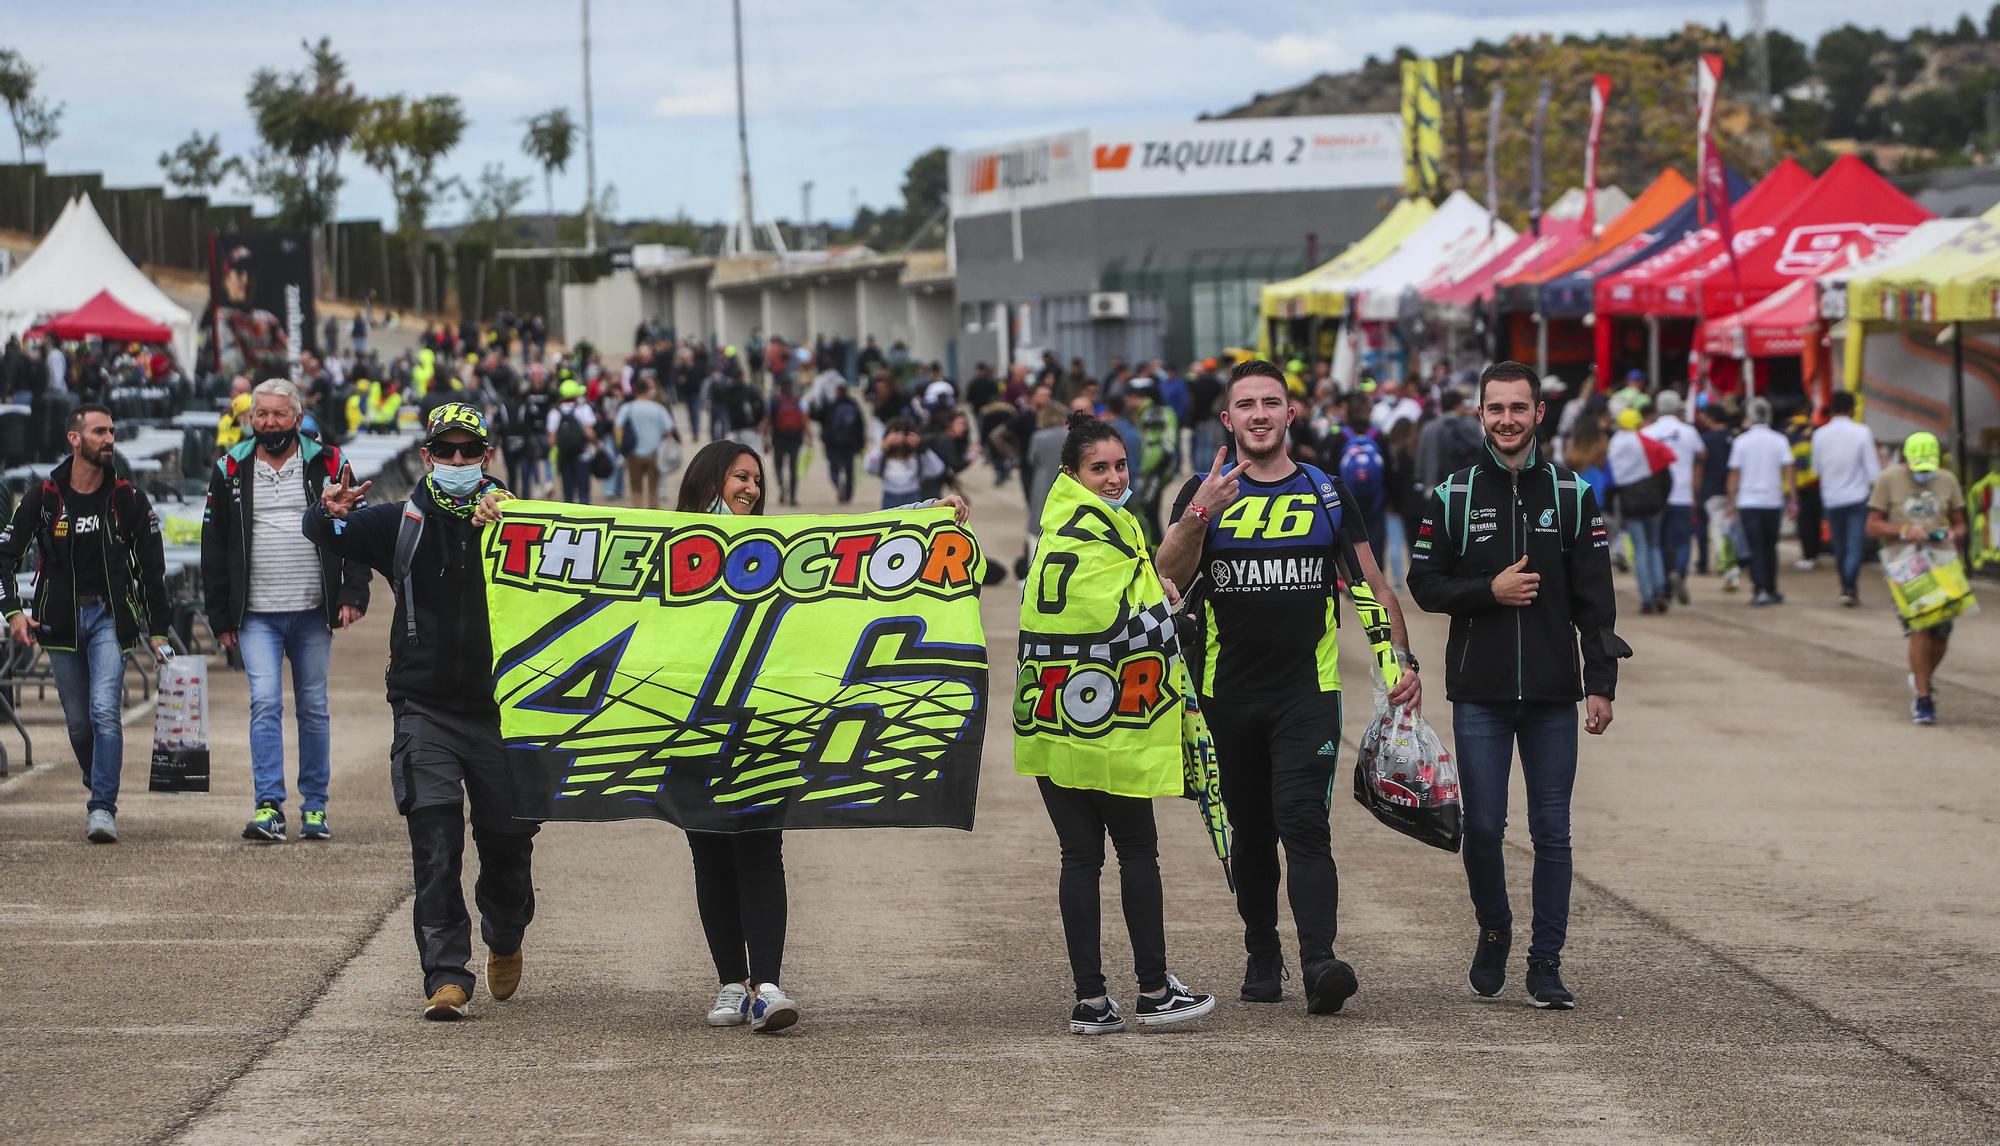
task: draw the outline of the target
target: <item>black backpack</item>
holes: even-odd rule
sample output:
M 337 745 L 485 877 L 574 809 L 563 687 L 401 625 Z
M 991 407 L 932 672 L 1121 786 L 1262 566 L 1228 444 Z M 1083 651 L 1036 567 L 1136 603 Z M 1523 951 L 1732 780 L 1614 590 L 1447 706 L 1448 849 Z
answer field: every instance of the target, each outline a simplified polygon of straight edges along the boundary
M 732 391 L 731 416 L 733 429 L 750 429 L 758 425 L 764 414 L 763 401 L 753 386 L 745 382 L 738 382 Z
M 559 460 L 566 462 L 581 456 L 587 445 L 584 430 L 572 407 L 560 412 L 559 418 L 554 437 Z
M 835 403 L 829 416 L 826 434 L 829 443 L 846 448 L 858 448 L 866 439 L 860 409 L 850 400 Z
M 1483 434 L 1472 420 L 1463 416 L 1456 416 L 1447 420 L 1441 431 L 1440 448 L 1443 474 L 1453 474 L 1480 462 L 1484 449 Z

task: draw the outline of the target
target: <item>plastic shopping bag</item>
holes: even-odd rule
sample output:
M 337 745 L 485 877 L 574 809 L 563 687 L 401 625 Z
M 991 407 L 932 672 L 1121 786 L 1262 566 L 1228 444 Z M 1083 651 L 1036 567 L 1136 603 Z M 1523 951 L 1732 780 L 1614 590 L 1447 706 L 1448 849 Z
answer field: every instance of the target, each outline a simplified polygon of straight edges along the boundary
M 175 656 L 160 666 L 149 790 L 156 792 L 206 792 L 210 791 L 207 701 L 207 662 L 196 656 Z
M 1929 629 L 1962 615 L 1978 611 L 1959 553 L 1950 547 L 1910 544 L 1890 547 L 1883 552 L 1883 569 L 1898 613 L 1912 632 Z
M 1382 823 L 1419 841 L 1450 852 L 1458 852 L 1464 826 L 1458 773 L 1452 758 L 1433 729 L 1406 706 L 1390 706 L 1382 687 L 1375 689 L 1376 710 L 1362 736 L 1354 774 L 1354 796 Z

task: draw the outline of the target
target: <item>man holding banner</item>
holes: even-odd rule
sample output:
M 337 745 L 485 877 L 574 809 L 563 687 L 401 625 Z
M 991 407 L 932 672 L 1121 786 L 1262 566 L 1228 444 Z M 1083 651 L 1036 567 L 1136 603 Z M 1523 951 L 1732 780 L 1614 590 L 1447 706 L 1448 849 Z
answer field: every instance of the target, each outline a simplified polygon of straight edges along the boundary
M 488 991 L 497 1001 L 511 997 L 521 980 L 523 935 L 534 913 L 531 861 L 536 824 L 517 820 L 500 740 L 500 719 L 492 685 L 492 645 L 484 587 L 481 497 L 501 486 L 483 471 L 493 459 L 485 416 L 472 406 L 453 402 L 434 408 L 426 422 L 425 475 L 407 501 L 366 506 L 362 500 L 372 484 L 329 483 L 303 516 L 305 536 L 343 559 L 361 562 L 387 577 L 396 597 L 386 689 L 395 717 L 390 763 L 393 792 L 410 834 L 415 882 L 414 929 L 424 976 L 425 1020 L 448 1021 L 465 1017 L 476 978 L 470 971 L 470 922 L 461 890 L 467 803 L 481 869 L 474 889 L 486 948 Z

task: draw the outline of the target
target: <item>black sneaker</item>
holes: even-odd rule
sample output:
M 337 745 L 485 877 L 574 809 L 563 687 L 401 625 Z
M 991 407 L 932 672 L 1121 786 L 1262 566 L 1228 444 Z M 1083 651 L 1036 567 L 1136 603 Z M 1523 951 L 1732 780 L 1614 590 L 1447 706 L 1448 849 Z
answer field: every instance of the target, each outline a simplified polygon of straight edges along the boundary
M 1687 606 L 1691 604 L 1691 600 L 1684 575 L 1674 574 L 1670 579 L 1673 596 L 1680 605 Z
M 1069 1023 L 1070 1032 L 1081 1035 L 1099 1035 L 1122 1032 L 1127 1024 L 1116 1002 L 1107 998 L 1103 1004 L 1094 1006 L 1080 1001 L 1074 1006 Z
M 1575 1009 L 1574 995 L 1563 985 L 1559 975 L 1559 960 L 1530 959 L 1527 963 L 1526 986 L 1535 1007 L 1544 1009 L 1565 1010 Z
M 1142 1025 L 1164 1025 L 1200 1017 L 1214 1010 L 1215 1000 L 1212 995 L 1193 993 L 1174 976 L 1169 975 L 1165 994 L 1157 997 L 1141 994 L 1137 1006 L 1137 1022 Z
M 1511 933 L 1505 929 L 1482 928 L 1468 977 L 1472 990 L 1480 997 L 1491 998 L 1500 994 L 1505 982 L 1505 966 L 1511 947 Z
M 1240 994 L 1241 1000 L 1256 1002 L 1279 1002 L 1283 997 L 1282 981 L 1291 977 L 1280 953 L 1262 954 L 1252 953 L 1248 957 L 1243 985 Z
M 1350 965 L 1336 958 L 1329 958 L 1304 967 L 1304 979 L 1307 992 L 1308 1012 L 1314 1014 L 1331 1014 L 1340 1011 L 1346 1000 L 1355 994 L 1359 984 Z

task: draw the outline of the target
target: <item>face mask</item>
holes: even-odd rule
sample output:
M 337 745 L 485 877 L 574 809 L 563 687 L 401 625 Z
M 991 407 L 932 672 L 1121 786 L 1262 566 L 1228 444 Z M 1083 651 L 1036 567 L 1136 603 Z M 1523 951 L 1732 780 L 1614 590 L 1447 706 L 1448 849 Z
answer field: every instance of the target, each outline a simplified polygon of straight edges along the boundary
M 1919 484 L 1928 484 L 1934 477 L 1937 471 L 1913 471 L 1911 473 L 1912 478 Z
M 483 467 L 478 463 L 458 464 L 450 465 L 439 463 L 433 465 L 432 476 L 439 489 L 451 497 L 468 498 L 477 491 L 483 479 Z
M 1123 508 L 1127 503 L 1132 495 L 1133 489 L 1129 486 L 1115 498 L 1107 496 L 1100 495 L 1101 499 L 1113 508 Z
M 708 512 L 718 514 L 733 515 L 733 512 L 720 496 L 713 498 L 708 508 Z
M 257 432 L 256 437 L 259 445 L 264 451 L 275 454 L 288 450 L 298 439 L 298 430 L 294 428 L 280 431 Z

